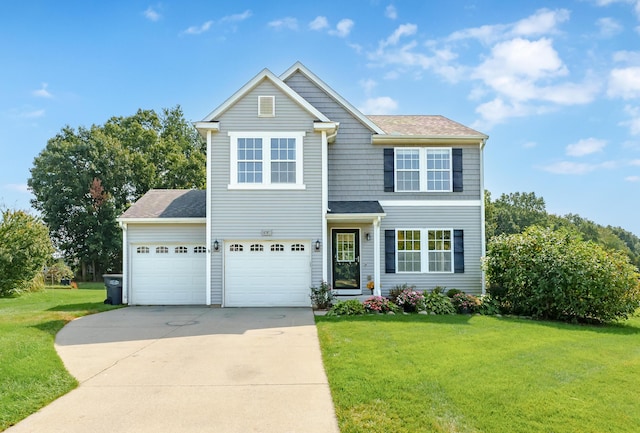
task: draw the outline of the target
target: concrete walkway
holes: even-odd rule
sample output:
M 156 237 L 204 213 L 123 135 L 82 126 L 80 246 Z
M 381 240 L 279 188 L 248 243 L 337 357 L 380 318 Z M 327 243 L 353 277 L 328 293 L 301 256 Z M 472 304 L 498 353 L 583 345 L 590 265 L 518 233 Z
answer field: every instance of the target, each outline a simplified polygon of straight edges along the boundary
M 270 432 L 339 433 L 337 422 L 323 365 L 312 310 L 303 308 L 223 309 L 200 307 L 130 307 L 76 319 L 57 334 L 56 347 L 67 368 L 81 382 L 79 387 L 8 430 L 12 433 L 36 432 L 40 433 L 199 432 Z

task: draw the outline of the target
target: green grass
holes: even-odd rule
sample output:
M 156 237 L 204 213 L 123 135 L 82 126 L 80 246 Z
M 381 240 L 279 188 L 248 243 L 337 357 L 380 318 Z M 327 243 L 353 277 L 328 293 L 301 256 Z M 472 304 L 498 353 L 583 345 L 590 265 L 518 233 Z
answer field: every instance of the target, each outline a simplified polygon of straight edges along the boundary
M 119 307 L 103 304 L 106 294 L 104 284 L 99 291 L 97 286 L 84 289 L 81 282 L 79 290 L 48 289 L 42 292 L 25 294 L 19 297 L 7 298 L 0 298 L 0 431 L 4 430 L 77 386 L 77 382 L 65 369 L 54 348 L 54 339 L 57 332 L 68 322 L 77 317 Z
M 640 424 L 640 318 L 633 318 L 621 325 L 590 326 L 479 316 L 404 316 L 316 317 L 323 357 L 342 433 L 359 432 L 510 432 L 636 432 Z

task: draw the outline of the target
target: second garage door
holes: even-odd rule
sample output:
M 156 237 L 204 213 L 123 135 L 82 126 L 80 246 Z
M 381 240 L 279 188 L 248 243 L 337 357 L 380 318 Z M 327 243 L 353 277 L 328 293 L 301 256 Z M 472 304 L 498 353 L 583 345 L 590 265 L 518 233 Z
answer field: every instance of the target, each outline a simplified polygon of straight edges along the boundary
M 284 241 L 242 241 L 238 242 L 227 242 L 225 246 L 225 306 L 310 306 L 311 266 L 310 246 L 309 242 Z
M 132 259 L 131 298 L 128 302 L 133 305 L 185 305 L 192 304 L 201 305 L 206 303 L 206 250 L 204 246 L 191 244 L 177 245 L 156 244 L 148 245 L 132 246 Z

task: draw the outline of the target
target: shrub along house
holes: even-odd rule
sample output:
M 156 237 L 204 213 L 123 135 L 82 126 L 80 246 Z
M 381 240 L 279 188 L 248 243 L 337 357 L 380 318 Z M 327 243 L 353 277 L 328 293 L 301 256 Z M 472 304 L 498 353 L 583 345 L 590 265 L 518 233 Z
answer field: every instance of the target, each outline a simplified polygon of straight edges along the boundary
M 207 142 L 207 191 L 151 190 L 120 217 L 124 235 L 124 301 L 130 304 L 195 304 L 233 306 L 310 306 L 310 287 L 326 280 L 342 295 L 368 294 L 367 283 L 373 280 L 376 294 L 385 294 L 396 285 L 407 283 L 427 290 L 439 285 L 479 294 L 484 286 L 480 260 L 484 250 L 483 149 L 488 136 L 441 116 L 364 115 L 301 64 L 297 63 L 278 77 L 266 68 L 201 121 L 194 124 Z

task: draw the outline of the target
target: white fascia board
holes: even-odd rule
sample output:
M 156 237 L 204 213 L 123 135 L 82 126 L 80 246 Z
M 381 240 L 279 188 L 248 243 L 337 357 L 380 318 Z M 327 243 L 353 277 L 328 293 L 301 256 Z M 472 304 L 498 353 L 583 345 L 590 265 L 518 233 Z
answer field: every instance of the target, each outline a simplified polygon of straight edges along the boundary
M 378 134 L 384 134 L 383 130 L 336 92 L 300 62 L 297 62 L 281 75 L 280 78 L 283 82 L 297 71 L 299 71 L 315 84 L 332 97 L 338 103 L 372 131 Z
M 372 140 L 373 144 L 396 145 L 403 145 L 403 142 L 409 142 L 412 144 L 441 144 L 451 146 L 456 144 L 481 144 L 486 140 L 486 136 L 425 136 L 403 135 L 373 135 Z
M 380 200 L 379 203 L 383 208 L 390 207 L 480 207 L 482 204 L 482 200 Z
M 257 86 L 265 79 L 269 80 L 279 89 L 312 115 L 319 120 L 326 122 L 330 121 L 328 118 L 292 89 L 270 71 L 266 68 L 257 75 L 236 92 L 221 105 L 203 119 L 203 122 L 208 122 L 217 118 Z
M 329 213 L 327 215 L 327 220 L 332 221 L 374 221 L 380 218 L 384 218 L 386 215 L 386 213 L 373 213 L 369 214 L 359 213 L 334 214 L 333 214 Z
M 118 218 L 117 221 L 122 223 L 131 224 L 193 224 L 206 224 L 206 218 Z
M 193 122 L 193 125 L 199 133 L 203 138 L 207 139 L 207 135 L 208 131 L 216 133 L 220 131 L 220 127 L 219 122 L 215 121 L 211 121 L 209 122 Z
M 314 130 L 317 131 L 324 131 L 331 132 L 338 129 L 338 128 L 340 124 L 339 122 L 334 122 L 330 121 L 328 122 L 314 122 Z

